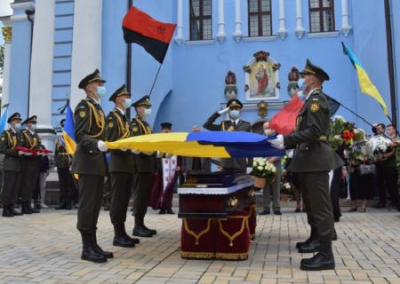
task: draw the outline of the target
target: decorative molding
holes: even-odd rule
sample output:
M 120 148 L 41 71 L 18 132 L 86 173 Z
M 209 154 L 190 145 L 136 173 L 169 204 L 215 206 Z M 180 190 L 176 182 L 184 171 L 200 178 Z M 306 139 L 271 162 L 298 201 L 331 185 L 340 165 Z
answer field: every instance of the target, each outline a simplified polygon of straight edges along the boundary
M 300 0 L 296 0 L 296 27 L 295 32 L 296 36 L 300 39 L 304 36 L 305 32 L 304 26 L 303 25 L 302 6 L 302 1 Z
M 10 43 L 12 40 L 12 27 L 10 26 L 6 26 L 2 28 L 2 33 L 4 40 L 6 43 Z
M 177 0 L 177 29 L 176 27 L 177 33 L 175 38 L 175 42 L 179 45 L 181 45 L 182 44 L 184 40 L 183 35 L 183 0 Z
M 22 14 L 18 15 L 15 15 L 11 16 L 11 22 L 14 22 L 27 21 L 28 19 L 26 14 Z
M 233 35 L 234 39 L 238 42 L 242 39 L 243 34 L 242 33 L 242 29 L 241 10 L 241 0 L 235 0 L 235 30 Z
M 24 10 L 29 9 L 33 9 L 35 8 L 35 4 L 32 2 L 22 2 L 20 3 L 11 3 L 11 8 L 14 10 L 19 9 Z
M 283 40 L 285 39 L 287 35 L 287 31 L 285 25 L 286 24 L 285 17 L 284 0 L 279 0 L 279 26 L 278 35 L 281 40 Z
M 351 31 L 352 30 L 352 26 L 349 23 L 349 13 L 348 0 L 342 0 L 342 25 L 341 30 L 344 35 L 345 36 L 347 37 Z
M 225 30 L 224 7 L 224 0 L 218 0 L 218 32 L 216 37 L 219 42 L 222 43 L 225 41 L 226 34 Z
M 277 40 L 277 36 L 275 35 L 271 36 L 257 37 L 243 37 L 243 41 L 246 42 L 268 42 Z
M 213 39 L 209 40 L 203 40 L 189 41 L 185 41 L 185 45 L 191 46 L 194 45 L 210 45 L 214 44 L 215 40 Z
M 334 32 L 327 32 L 313 33 L 309 33 L 307 34 L 308 38 L 324 38 L 337 37 L 341 34 L 337 31 L 332 31 Z

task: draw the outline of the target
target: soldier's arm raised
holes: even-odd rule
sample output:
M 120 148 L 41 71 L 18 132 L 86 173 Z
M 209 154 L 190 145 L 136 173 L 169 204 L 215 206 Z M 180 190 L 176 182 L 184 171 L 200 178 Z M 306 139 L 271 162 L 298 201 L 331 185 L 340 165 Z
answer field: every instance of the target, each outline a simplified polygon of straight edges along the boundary
M 221 123 L 219 124 L 214 124 L 215 120 L 219 117 L 222 116 L 217 112 L 216 112 L 212 114 L 203 125 L 204 128 L 208 130 L 214 131 L 218 131 L 221 130 Z

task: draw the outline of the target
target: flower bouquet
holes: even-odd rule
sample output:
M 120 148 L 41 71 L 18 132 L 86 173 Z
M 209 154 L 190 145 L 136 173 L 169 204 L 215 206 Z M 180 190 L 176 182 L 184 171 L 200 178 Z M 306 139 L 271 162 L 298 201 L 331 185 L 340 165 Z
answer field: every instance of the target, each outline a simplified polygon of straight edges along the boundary
M 254 187 L 258 189 L 263 189 L 267 181 L 271 181 L 275 178 L 276 172 L 276 167 L 270 162 L 269 162 L 267 158 L 254 158 L 253 163 L 253 168 L 251 172 L 250 173 L 253 177 L 255 181 L 255 183 Z
M 391 151 L 391 140 L 381 135 L 377 135 L 370 138 L 369 142 L 368 140 L 368 145 L 374 156 L 377 157 L 381 155 L 390 151 Z
M 361 129 L 356 128 L 354 123 L 348 122 L 341 116 L 335 116 L 331 124 L 330 129 L 330 135 L 329 140 L 333 149 L 336 151 L 342 146 L 343 146 L 347 149 L 351 148 L 354 142 L 361 141 L 365 139 L 365 132 Z

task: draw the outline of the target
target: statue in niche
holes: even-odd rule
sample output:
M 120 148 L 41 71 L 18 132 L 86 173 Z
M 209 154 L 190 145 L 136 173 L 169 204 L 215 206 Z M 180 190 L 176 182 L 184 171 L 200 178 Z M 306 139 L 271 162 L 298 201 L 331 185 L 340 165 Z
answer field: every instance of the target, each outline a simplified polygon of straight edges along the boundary
M 238 90 L 236 84 L 236 76 L 234 72 L 230 71 L 229 71 L 226 76 L 225 79 L 225 83 L 226 85 L 224 91 L 225 96 L 227 101 L 237 98 L 238 94 Z
M 292 98 L 299 90 L 298 81 L 300 77 L 300 75 L 298 70 L 296 67 L 292 67 L 290 72 L 288 73 L 288 77 L 289 83 L 287 89 L 288 93 Z

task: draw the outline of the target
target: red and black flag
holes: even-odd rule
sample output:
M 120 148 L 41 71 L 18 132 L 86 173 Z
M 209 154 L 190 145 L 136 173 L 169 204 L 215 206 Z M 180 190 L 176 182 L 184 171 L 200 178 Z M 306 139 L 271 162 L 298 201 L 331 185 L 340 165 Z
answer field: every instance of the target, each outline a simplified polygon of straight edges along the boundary
M 136 43 L 140 45 L 158 61 L 158 62 L 163 63 L 170 42 L 176 26 L 175 24 L 159 22 L 137 8 L 132 6 L 124 18 L 122 25 L 123 25 L 124 38 L 127 43 Z

